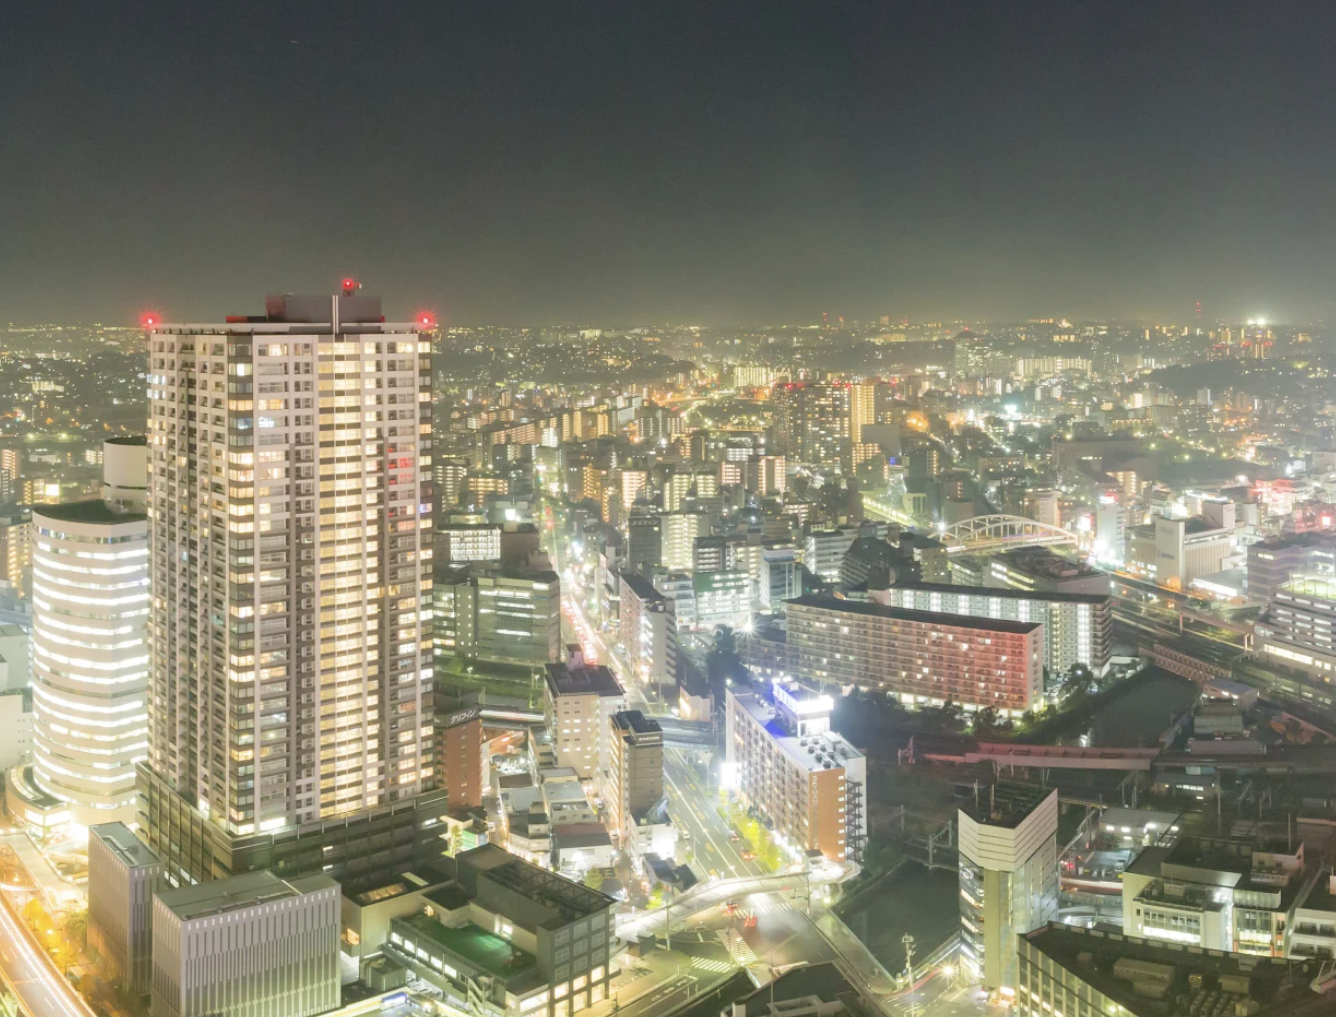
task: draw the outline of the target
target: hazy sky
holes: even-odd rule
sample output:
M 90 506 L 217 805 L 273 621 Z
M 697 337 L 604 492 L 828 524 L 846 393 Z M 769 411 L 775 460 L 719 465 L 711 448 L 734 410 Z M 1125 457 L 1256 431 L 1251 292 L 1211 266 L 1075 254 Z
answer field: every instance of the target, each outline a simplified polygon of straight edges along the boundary
M 914 317 L 1158 315 L 1186 320 L 1200 298 L 1206 317 L 1264 316 L 1296 320 L 1332 313 L 1336 259 L 1335 84 L 1336 6 L 1326 3 L 1031 3 L 645 2 L 617 0 L 248 3 L 243 0 L 89 3 L 11 3 L 0 31 L 0 321 L 127 320 L 149 306 L 178 321 L 260 311 L 266 291 L 328 291 L 347 273 L 386 297 L 391 316 L 428 308 L 452 322 L 799 321 L 889 313 Z

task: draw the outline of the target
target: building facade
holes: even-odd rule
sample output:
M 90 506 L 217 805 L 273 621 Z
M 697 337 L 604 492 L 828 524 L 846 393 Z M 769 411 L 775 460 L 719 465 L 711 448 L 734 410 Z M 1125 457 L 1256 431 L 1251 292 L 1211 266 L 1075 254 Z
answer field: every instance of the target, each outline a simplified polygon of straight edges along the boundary
M 1042 695 L 1044 641 L 1043 624 L 904 609 L 821 596 L 807 596 L 788 602 L 787 633 L 790 660 L 799 679 L 826 685 L 856 686 L 888 692 L 909 706 L 940 705 L 951 699 L 969 710 L 990 707 L 1011 716 L 1028 710 Z
M 159 800 L 168 793 L 229 838 L 239 839 L 394 810 L 433 785 L 431 639 L 430 345 L 414 325 L 385 323 L 379 303 L 348 280 L 339 296 L 267 298 L 265 314 L 214 325 L 157 326 L 149 336 L 150 432 L 150 553 L 153 599 L 150 760 L 142 779 L 150 842 L 169 865 L 199 878 L 178 804 Z
M 1098 676 L 1106 673 L 1112 652 L 1112 596 L 1105 594 L 1079 594 L 1032 592 L 1002 588 L 991 589 L 920 583 L 898 583 L 886 593 L 890 605 L 916 610 L 1027 622 L 1038 622 L 1044 624 L 1045 664 L 1053 674 L 1065 673 L 1078 663 L 1087 666 Z
M 34 707 L 34 778 L 43 791 L 69 804 L 71 822 L 77 827 L 119 821 L 134 824 L 137 810 L 135 766 L 147 758 L 149 749 L 149 529 L 145 511 L 146 447 L 142 439 L 109 441 L 104 445 L 105 498 L 34 509 L 32 671 Z
M 604 797 L 609 810 L 609 829 L 623 846 L 630 841 L 640 818 L 662 802 L 664 794 L 663 751 L 663 732 L 658 722 L 636 710 L 618 712 L 611 717 L 609 777 Z
M 834 700 L 792 682 L 772 682 L 773 703 L 757 693 L 729 692 L 726 711 L 726 746 L 729 777 L 748 806 L 758 809 L 772 823 L 772 833 L 794 860 L 801 861 L 807 851 L 817 851 L 834 863 L 860 860 L 867 833 L 867 759 L 828 726 Z
M 152 1017 L 306 1017 L 337 1008 L 340 1002 L 339 936 L 340 928 L 340 885 L 323 874 L 287 881 L 263 871 L 162 892 L 155 897 L 152 924 Z
M 607 665 L 586 665 L 577 651 L 569 662 L 548 664 L 546 671 L 544 707 L 546 725 L 551 734 L 558 766 L 572 768 L 582 780 L 602 781 L 611 757 L 610 742 L 610 718 L 625 707 L 625 693 Z
M 994 785 L 979 791 L 979 804 L 958 809 L 960 912 L 963 961 L 987 988 L 1013 993 L 1018 983 L 1017 938 L 1044 925 L 1057 914 L 1059 891 L 1057 846 L 1058 796 L 1056 789 L 1043 790 L 1021 785 Z
M 89 836 L 87 940 L 103 960 L 106 975 L 119 983 L 132 995 L 141 995 L 149 990 L 152 971 L 151 923 L 154 893 L 163 887 L 160 859 L 122 822 L 114 822 L 90 827 Z

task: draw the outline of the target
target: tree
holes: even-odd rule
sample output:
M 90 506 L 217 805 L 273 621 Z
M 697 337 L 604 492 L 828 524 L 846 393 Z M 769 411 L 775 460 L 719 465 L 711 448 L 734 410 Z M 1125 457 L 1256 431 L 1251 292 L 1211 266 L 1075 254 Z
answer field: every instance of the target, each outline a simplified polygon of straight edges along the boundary
M 584 884 L 591 889 L 596 891 L 600 889 L 604 883 L 606 878 L 602 870 L 597 868 L 591 868 L 586 874 L 584 878 Z
M 997 707 L 990 705 L 976 712 L 972 719 L 972 733 L 979 738 L 985 738 L 994 736 L 1000 727 Z
M 1063 679 L 1061 686 L 1066 697 L 1077 697 L 1088 695 L 1094 687 L 1094 674 L 1086 664 L 1076 664 L 1071 668 Z
M 65 919 L 64 931 L 67 938 L 74 944 L 81 948 L 85 946 L 88 922 L 88 911 L 84 909 L 72 913 Z

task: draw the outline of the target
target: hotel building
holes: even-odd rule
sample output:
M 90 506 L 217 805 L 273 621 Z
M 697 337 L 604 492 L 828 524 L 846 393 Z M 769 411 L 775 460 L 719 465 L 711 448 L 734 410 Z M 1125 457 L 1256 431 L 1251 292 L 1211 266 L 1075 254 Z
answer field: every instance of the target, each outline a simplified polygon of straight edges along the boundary
M 773 823 L 772 832 L 798 861 L 808 852 L 817 851 L 833 862 L 859 861 L 867 834 L 866 795 L 867 770 L 865 757 L 829 727 L 833 700 L 794 683 L 784 684 L 777 681 L 772 684 L 773 703 L 761 694 L 729 691 L 726 714 L 726 749 L 729 774 L 745 803 L 763 813 Z
M 1004 714 L 1019 714 L 1030 708 L 1041 696 L 1044 658 L 1044 624 L 938 613 L 807 595 L 787 603 L 787 641 L 797 677 L 805 681 L 877 689 L 897 696 L 905 705 L 940 705 L 950 698 L 968 709 L 994 707 Z
M 350 279 L 333 297 L 268 297 L 263 315 L 230 317 L 224 324 L 158 325 L 149 336 L 150 434 L 150 557 L 153 598 L 150 760 L 141 772 L 143 813 L 150 843 L 164 858 L 169 879 L 220 877 L 263 866 L 287 875 L 323 868 L 341 874 L 353 854 L 378 851 L 365 826 L 431 825 L 429 816 L 416 816 L 419 794 L 436 783 L 432 758 L 430 399 L 430 346 L 418 324 L 385 323 L 378 298 L 361 295 Z M 319 843 L 283 860 L 272 835 L 292 848 L 294 828 L 316 839 L 333 835 L 341 846 L 332 862 Z

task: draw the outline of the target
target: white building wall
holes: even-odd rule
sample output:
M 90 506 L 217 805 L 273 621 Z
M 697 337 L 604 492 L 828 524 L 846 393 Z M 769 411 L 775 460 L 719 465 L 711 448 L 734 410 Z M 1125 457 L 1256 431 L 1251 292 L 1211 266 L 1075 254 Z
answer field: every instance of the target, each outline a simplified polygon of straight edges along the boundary
M 117 523 L 70 521 L 67 506 L 49 514 L 34 510 L 33 609 L 34 777 L 45 792 L 71 804 L 71 822 L 84 826 L 113 821 L 136 822 L 135 764 L 148 757 L 148 523 L 142 515 Z

